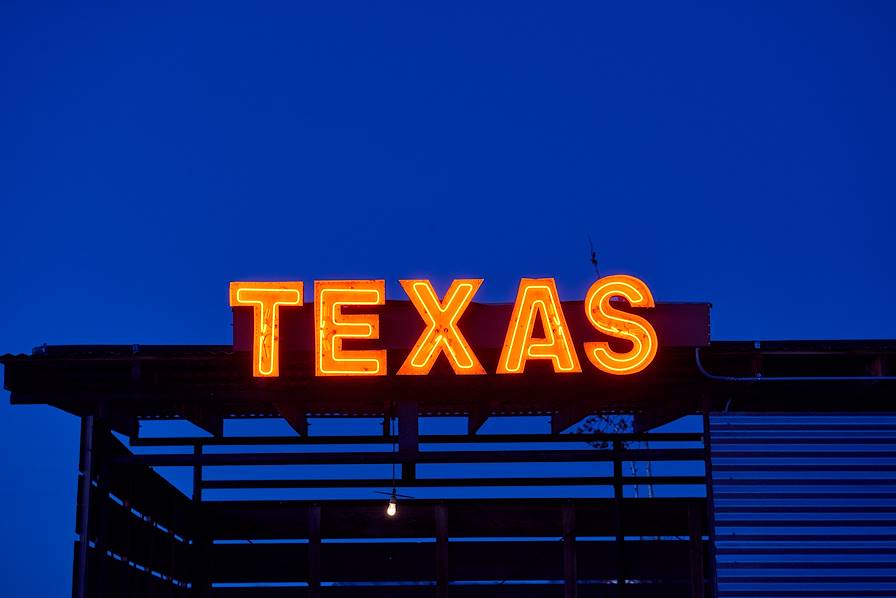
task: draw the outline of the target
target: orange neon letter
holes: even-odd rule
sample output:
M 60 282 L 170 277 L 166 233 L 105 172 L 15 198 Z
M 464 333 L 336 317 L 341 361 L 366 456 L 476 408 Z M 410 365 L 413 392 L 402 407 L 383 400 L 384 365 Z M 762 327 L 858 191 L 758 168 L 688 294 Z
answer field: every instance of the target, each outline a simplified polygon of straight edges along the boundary
M 342 314 L 343 306 L 383 305 L 385 301 L 385 282 L 381 280 L 349 280 L 345 281 L 315 281 L 315 372 L 317 376 L 377 376 L 386 375 L 386 350 L 343 350 L 343 339 L 379 339 L 379 316 L 374 314 Z
M 252 306 L 254 315 L 253 372 L 254 377 L 279 377 L 279 312 L 281 306 L 303 306 L 303 282 L 230 282 L 230 306 Z
M 586 314 L 593 325 L 599 330 L 612 337 L 628 340 L 632 343 L 632 347 L 628 352 L 620 353 L 611 350 L 607 342 L 585 342 L 584 346 L 588 358 L 594 366 L 603 371 L 618 375 L 634 374 L 646 368 L 656 356 L 658 345 L 658 337 L 652 325 L 645 319 L 620 310 L 611 305 L 611 297 L 623 297 L 632 307 L 642 307 L 653 308 L 655 304 L 650 291 L 646 284 L 638 278 L 625 275 L 614 275 L 601 278 L 593 284 L 586 295 L 585 304 Z
M 419 313 L 428 325 L 397 373 L 401 375 L 424 375 L 429 373 L 440 353 L 444 353 L 455 373 L 461 375 L 486 373 L 457 326 L 458 321 L 482 283 L 482 279 L 461 279 L 453 281 L 443 301 L 440 302 L 429 280 L 404 280 L 400 281 L 403 288 Z
M 573 348 L 571 338 L 559 300 L 554 278 L 543 279 L 522 279 L 519 288 L 497 369 L 497 374 L 523 373 L 527 359 L 551 359 L 555 372 L 582 372 L 576 353 Z M 532 338 L 536 315 L 540 318 L 545 334 L 545 338 Z

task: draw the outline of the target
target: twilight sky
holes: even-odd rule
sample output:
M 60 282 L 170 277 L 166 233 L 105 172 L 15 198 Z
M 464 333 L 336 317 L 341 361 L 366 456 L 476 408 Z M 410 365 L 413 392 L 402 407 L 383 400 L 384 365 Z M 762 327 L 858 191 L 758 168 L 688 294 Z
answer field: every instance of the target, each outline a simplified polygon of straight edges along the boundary
M 231 3 L 59 4 L 4 1 L 0 10 L 0 247 L 6 256 L 0 305 L 0 352 L 25 352 L 42 343 L 228 343 L 230 336 L 227 282 L 244 279 L 386 278 L 390 298 L 402 298 L 398 278 L 431 277 L 442 292 L 454 276 L 484 277 L 477 300 L 510 301 L 521 276 L 554 276 L 563 298 L 580 298 L 595 277 L 588 260 L 588 235 L 595 242 L 603 273 L 632 273 L 646 280 L 658 301 L 712 301 L 714 339 L 896 338 L 892 306 L 896 277 L 893 243 L 896 148 L 896 13 L 889 2 L 775 2 L 720 6 L 716 3 L 443 3 Z M 46 408 L 10 408 L 0 392 L 0 465 L 5 476 L 0 533 L 18 541 L 0 548 L 0 577 L 13 585 L 9 595 L 57 596 L 68 592 L 73 538 L 77 420 Z

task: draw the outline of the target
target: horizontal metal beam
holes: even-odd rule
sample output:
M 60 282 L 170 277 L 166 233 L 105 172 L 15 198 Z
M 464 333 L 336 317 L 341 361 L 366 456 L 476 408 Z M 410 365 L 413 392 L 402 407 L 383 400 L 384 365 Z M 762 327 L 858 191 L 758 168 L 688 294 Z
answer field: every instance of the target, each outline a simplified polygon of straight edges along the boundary
M 702 433 L 652 433 L 630 434 L 623 433 L 581 434 L 498 434 L 472 435 L 456 434 L 422 435 L 418 438 L 421 444 L 498 443 L 562 443 L 585 442 L 597 443 L 617 441 L 628 442 L 701 442 L 703 438 Z M 347 444 L 391 445 L 397 441 L 397 436 L 369 435 L 330 435 L 328 436 L 240 436 L 218 437 L 152 437 L 132 438 L 130 444 L 134 446 L 186 446 L 203 445 L 207 446 L 274 445 L 304 445 Z
M 807 533 L 803 534 L 787 533 L 776 534 L 772 533 L 751 533 L 740 531 L 734 533 L 717 533 L 717 542 L 739 542 L 743 543 L 756 542 L 795 542 L 804 543 L 810 541 L 832 543 L 835 547 L 837 543 L 850 542 L 876 542 L 887 543 L 896 542 L 896 534 L 830 534 L 826 533 L 812 534 Z
M 854 513 L 858 514 L 869 513 L 896 513 L 896 505 L 831 505 L 808 505 L 801 501 L 793 501 L 798 504 L 791 506 L 767 505 L 763 506 L 715 506 L 715 513 L 744 514 L 777 513 L 820 513 L 824 514 L 833 513 Z M 863 500 L 877 497 L 873 496 L 859 496 Z M 739 496 L 745 498 L 753 496 L 740 494 Z
M 801 570 L 808 569 L 824 569 L 828 570 L 849 569 L 896 569 L 896 564 L 895 560 L 883 561 L 859 561 L 853 562 L 836 560 L 817 561 L 769 561 L 747 562 L 718 562 L 718 568 L 730 570 L 743 569 L 748 570 L 753 569 L 776 570 L 797 569 Z M 816 581 L 822 581 L 826 578 L 820 578 Z M 855 581 L 864 581 L 861 577 Z
M 765 500 L 785 500 L 798 501 L 816 499 L 852 500 L 859 498 L 879 500 L 888 499 L 896 499 L 896 493 L 891 490 L 882 492 L 871 489 L 863 488 L 860 493 L 847 491 L 835 492 L 814 492 L 810 490 L 803 492 L 746 492 L 741 489 L 725 491 L 715 487 L 714 492 L 715 497 L 730 500 L 736 499 L 752 501 Z
M 600 477 L 574 477 L 540 478 L 523 477 L 511 478 L 444 478 L 418 479 L 402 482 L 402 488 L 416 487 L 423 488 L 458 487 L 501 487 L 534 486 L 542 487 L 557 486 L 611 486 L 615 480 L 611 475 Z M 203 489 L 288 489 L 311 488 L 389 488 L 392 484 L 392 479 L 265 479 L 247 480 L 231 479 L 229 480 L 206 480 L 202 482 Z M 628 476 L 620 479 L 624 485 L 701 485 L 705 483 L 704 476 L 660 476 L 644 477 Z
M 808 545 L 804 543 L 796 546 L 739 546 L 733 547 L 722 545 L 717 547 L 718 554 L 725 555 L 768 555 L 777 558 L 782 554 L 795 555 L 832 555 L 836 556 L 847 555 L 896 555 L 896 546 L 882 546 L 878 543 L 863 547 L 845 546 L 841 542 L 820 546 Z
M 712 437 L 712 446 L 721 446 L 740 445 L 749 446 L 798 444 L 799 445 L 821 445 L 856 444 L 860 445 L 877 444 L 896 444 L 896 436 L 807 436 L 803 438 L 783 438 L 775 436 L 754 437 L 734 436 L 727 438 L 717 438 L 714 431 Z M 717 449 L 721 452 L 730 449 Z
M 682 536 L 688 533 L 689 512 L 696 509 L 705 514 L 706 501 L 702 498 L 624 498 L 619 503 L 609 498 L 534 498 L 400 499 L 399 516 L 391 519 L 384 516 L 384 497 L 367 490 L 362 498 L 325 500 L 232 500 L 228 497 L 204 502 L 202 524 L 214 539 L 263 539 L 308 538 L 310 532 L 309 511 L 319 508 L 324 537 L 333 539 L 434 538 L 437 532 L 436 510 L 447 510 L 448 537 L 453 538 L 507 538 L 560 537 L 563 533 L 562 514 L 563 504 L 572 504 L 576 513 L 576 536 L 609 537 L 617 532 L 614 514 L 621 507 L 623 533 L 629 537 Z M 663 541 L 649 544 L 668 544 Z
M 703 449 L 630 449 L 619 451 L 587 449 L 583 450 L 507 450 L 485 451 L 462 450 L 452 451 L 423 451 L 414 453 L 370 452 L 341 452 L 319 453 L 311 452 L 281 453 L 185 454 L 154 454 L 117 456 L 113 462 L 120 464 L 138 464 L 152 466 L 191 466 L 196 464 L 206 466 L 291 465 L 321 464 L 326 465 L 414 463 L 515 463 L 538 462 L 608 462 L 618 459 L 626 461 L 702 461 L 704 457 Z
M 749 464 L 715 465 L 713 469 L 715 473 L 750 473 L 765 474 L 775 472 L 896 472 L 896 464 L 882 464 L 870 462 L 866 463 L 838 463 L 816 464 L 797 463 L 767 464 L 757 463 Z M 894 457 L 896 454 L 891 453 L 885 456 Z
M 726 422 L 713 425 L 710 428 L 714 436 L 732 432 L 754 431 L 759 432 L 786 432 L 831 431 L 853 431 L 857 432 L 880 431 L 896 431 L 896 424 L 888 423 L 867 423 L 866 418 L 861 416 L 849 415 L 856 421 L 844 420 L 836 422 L 816 424 L 808 423 L 780 423 L 780 418 L 776 421 L 766 417 L 765 420 L 755 423 L 730 423 Z M 803 418 L 806 414 L 800 414 Z
M 767 518 L 716 519 L 717 527 L 758 528 L 769 531 L 782 527 L 789 528 L 800 528 L 805 527 L 822 529 L 827 528 L 888 528 L 893 527 L 896 522 L 895 518 L 855 519 L 834 519 L 822 517 L 815 519 L 776 520 Z M 738 532 L 747 534 L 750 532 Z
M 872 486 L 891 487 L 896 486 L 896 478 L 803 478 L 799 477 L 779 478 L 744 478 L 730 479 L 720 476 L 713 478 L 713 482 L 716 487 L 727 486 L 817 486 L 821 487 L 830 486 L 842 487 L 859 486 Z

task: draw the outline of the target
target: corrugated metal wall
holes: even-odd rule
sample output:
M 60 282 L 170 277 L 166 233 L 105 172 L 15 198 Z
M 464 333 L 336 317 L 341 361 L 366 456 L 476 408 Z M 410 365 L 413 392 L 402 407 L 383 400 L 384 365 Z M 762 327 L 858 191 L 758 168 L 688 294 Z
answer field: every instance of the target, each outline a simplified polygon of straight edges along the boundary
M 715 499 L 719 595 L 723 597 L 827 597 L 896 596 L 896 417 L 889 415 L 813 415 L 725 414 L 711 417 L 713 476 Z

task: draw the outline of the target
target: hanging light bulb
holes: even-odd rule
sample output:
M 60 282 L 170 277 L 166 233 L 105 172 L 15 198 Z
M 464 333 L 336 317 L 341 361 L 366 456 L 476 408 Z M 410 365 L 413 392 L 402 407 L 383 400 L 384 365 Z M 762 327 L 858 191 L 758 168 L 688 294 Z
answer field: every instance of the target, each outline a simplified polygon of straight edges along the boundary
M 395 496 L 391 496 L 386 511 L 387 516 L 392 517 L 396 516 L 397 510 L 397 501 Z

